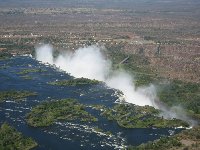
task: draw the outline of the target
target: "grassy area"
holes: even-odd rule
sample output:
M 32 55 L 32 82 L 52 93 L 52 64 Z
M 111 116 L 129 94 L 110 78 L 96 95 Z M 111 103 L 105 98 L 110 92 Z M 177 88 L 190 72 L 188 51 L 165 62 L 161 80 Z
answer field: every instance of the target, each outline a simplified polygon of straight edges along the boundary
M 83 85 L 98 84 L 100 83 L 100 81 L 87 79 L 85 78 L 75 78 L 77 79 L 69 80 L 63 80 L 57 81 L 49 82 L 50 85 L 65 86 L 74 86 Z
M 186 83 L 181 81 L 175 80 L 173 81 L 171 81 L 171 83 L 167 85 L 160 85 L 159 92 L 158 90 L 158 95 L 161 101 L 162 101 L 168 105 L 171 106 L 176 105 L 180 105 L 191 115 L 199 119 L 200 119 L 200 100 L 199 102 L 200 96 L 200 84 L 190 83 Z
M 53 124 L 55 121 L 60 120 L 64 120 L 68 121 L 77 120 L 89 122 L 93 122 L 98 120 L 97 119 L 86 111 L 85 110 L 85 106 L 77 102 L 76 100 L 72 99 L 64 99 L 60 100 L 47 102 L 45 102 L 33 108 L 30 113 L 27 114 L 26 117 L 27 122 L 30 126 L 39 127 L 49 126 Z
M 2 102 L 6 100 L 10 100 L 10 99 L 12 100 L 19 101 L 23 98 L 25 98 L 31 96 L 36 96 L 37 94 L 36 92 L 24 91 L 23 90 L 19 91 L 14 90 L 11 90 L 7 91 L 1 91 L 0 94 L 0 102 Z
M 28 150 L 32 149 L 37 146 L 37 144 L 32 138 L 23 136 L 23 135 L 14 128 L 10 126 L 6 123 L 5 123 L 1 125 L 0 132 L 0 149 L 3 150 Z
M 152 141 L 154 142 L 149 142 L 145 144 L 142 144 L 138 146 L 130 146 L 129 145 L 128 150 L 156 150 L 160 149 L 165 150 L 185 150 L 195 150 L 200 149 L 200 127 L 194 127 L 194 128 L 189 130 L 185 130 L 178 134 L 171 137 L 163 137 L 158 140 Z
M 150 106 L 143 106 L 145 107 L 138 106 L 131 104 L 118 104 L 111 108 L 106 108 L 105 106 L 101 105 L 92 105 L 93 108 L 97 110 L 101 111 L 101 115 L 107 118 L 108 120 L 117 122 L 119 126 L 126 128 L 143 128 L 156 127 L 160 128 L 173 127 L 182 126 L 187 127 L 189 126 L 186 122 L 176 119 L 167 120 L 159 116 L 160 111 Z
M 39 72 L 44 72 L 46 70 L 38 69 L 25 69 L 21 71 L 16 74 L 23 75 L 30 73 Z

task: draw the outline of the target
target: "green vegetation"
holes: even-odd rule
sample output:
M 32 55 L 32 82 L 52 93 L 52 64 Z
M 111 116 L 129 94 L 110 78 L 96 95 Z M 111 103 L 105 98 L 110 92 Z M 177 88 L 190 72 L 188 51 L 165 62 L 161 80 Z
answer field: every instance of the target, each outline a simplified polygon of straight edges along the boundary
M 26 80 L 32 80 L 33 78 L 32 77 L 28 75 L 25 75 L 20 77 Z
M 95 127 L 94 130 L 96 132 L 100 132 L 106 134 L 108 136 L 112 136 L 113 135 L 111 131 L 106 131 L 106 132 L 102 129 L 98 127 Z
M 0 60 L 4 60 L 9 58 L 13 56 L 9 53 L 7 52 L 0 51 Z
M 158 95 L 161 101 L 162 101 L 168 105 L 171 106 L 176 105 L 180 105 L 185 109 L 187 110 L 189 114 L 195 117 L 200 119 L 200 100 L 199 102 L 200 96 L 200 84 L 189 83 L 185 83 L 181 81 L 175 80 L 168 85 L 163 86 L 163 85 L 159 88 L 161 89 L 158 93 Z
M 118 67 L 129 71 L 130 73 L 134 75 L 135 79 L 134 83 L 135 83 L 136 87 L 141 86 L 147 85 L 151 83 L 157 83 L 158 87 L 158 96 L 160 100 L 169 106 L 180 106 L 184 109 L 186 110 L 187 114 L 195 118 L 200 120 L 200 100 L 199 102 L 200 96 L 200 84 L 196 83 L 187 83 L 182 81 L 176 80 L 172 80 L 171 79 L 170 84 L 166 83 L 159 83 L 167 80 L 161 77 L 160 77 L 158 73 L 157 72 L 150 69 L 149 62 L 148 58 L 143 55 L 143 48 L 139 49 L 139 54 L 132 54 L 130 55 L 125 54 L 122 49 L 123 45 L 119 45 L 115 47 L 108 47 L 108 52 L 107 52 L 110 58 L 112 58 L 113 64 L 114 64 L 114 68 Z M 127 58 L 128 55 L 129 59 L 125 62 L 121 64 L 120 63 L 123 59 Z
M 60 120 L 72 121 L 73 120 L 78 120 L 86 122 L 93 121 L 91 122 L 97 121 L 97 119 L 86 111 L 85 110 L 85 106 L 77 102 L 76 100 L 72 99 L 64 99 L 60 100 L 47 102 L 45 102 L 33 108 L 30 113 L 27 114 L 26 118 L 27 122 L 30 126 L 39 127 L 49 126 L 53 124 L 55 121 Z
M 37 94 L 36 92 L 24 91 L 23 90 L 19 91 L 13 90 L 9 90 L 11 91 L 1 91 L 0 94 L 0 102 L 2 102 L 6 100 L 11 99 L 16 101 L 20 101 L 23 97 L 24 98 L 31 96 L 36 96 Z
M 177 136 L 179 140 L 184 139 L 196 140 L 200 140 L 200 126 L 195 126 L 197 127 L 193 127 L 193 128 L 189 130 L 185 130 L 180 133 L 177 135 L 175 136 Z
M 106 131 L 105 134 L 109 136 L 112 136 L 113 135 L 111 131 Z
M 63 80 L 51 82 L 49 82 L 50 85 L 65 86 L 72 86 L 83 85 L 98 84 L 100 83 L 100 81 L 87 79 L 85 78 L 75 78 L 77 79 L 69 80 Z
M 93 129 L 97 132 L 102 132 L 104 131 L 100 128 L 96 127 Z
M 161 150 L 166 150 L 173 147 L 179 148 L 182 145 L 180 141 L 178 141 L 175 137 L 171 138 L 173 137 L 162 137 L 161 139 L 151 142 L 149 142 L 145 144 L 143 144 L 137 147 L 131 146 L 128 147 L 128 150 L 159 150 L 163 149 Z
M 22 38 L 20 43 L 16 42 L 18 41 L 11 38 L 7 39 L 2 39 L 1 37 L 0 41 L 1 45 L 1 48 L 5 48 L 6 50 L 7 51 L 11 53 L 14 52 L 12 53 L 19 54 L 26 54 L 31 52 L 35 50 L 33 49 L 35 49 L 33 45 L 28 44 L 25 42 L 30 42 L 33 40 L 30 38 Z M 19 50 L 21 51 L 18 51 Z
M 108 51 L 107 52 L 108 55 L 111 60 L 112 60 L 114 69 L 123 69 L 129 72 L 135 76 L 135 84 L 137 87 L 140 86 L 147 85 L 153 82 L 158 80 L 157 78 L 157 74 L 151 70 L 149 66 L 149 62 L 148 58 L 141 54 L 131 54 L 127 55 L 126 53 L 122 51 L 123 47 L 123 45 L 120 45 L 116 46 L 110 46 L 112 47 L 107 46 Z M 127 61 L 123 62 L 125 63 L 119 63 L 123 60 L 128 57 Z
M 37 146 L 37 144 L 33 139 L 28 137 L 24 137 L 22 134 L 12 127 L 10 126 L 6 123 L 5 123 L 1 125 L 0 132 L 0 149 L 3 150 L 29 150 Z
M 92 105 L 88 105 L 91 107 L 96 110 L 101 111 L 101 110 L 105 110 L 107 108 L 103 105 L 94 104 Z
M 158 140 L 152 141 L 154 142 L 149 142 L 145 144 L 142 144 L 138 146 L 130 146 L 129 145 L 128 150 L 145 150 L 147 149 L 152 150 L 156 150 L 160 149 L 165 150 L 171 149 L 186 150 L 195 150 L 200 149 L 200 127 L 195 127 L 189 130 L 185 130 L 180 133 L 175 135 L 171 137 L 163 137 Z
M 43 72 L 47 70 L 37 69 L 25 69 L 17 73 L 18 74 L 22 75 L 30 73 L 39 72 Z
M 108 120 L 115 121 L 117 122 L 119 126 L 126 128 L 141 128 L 156 127 L 161 128 L 170 127 L 174 127 L 181 126 L 188 127 L 189 125 L 185 122 L 177 119 L 167 120 L 160 117 L 159 116 L 160 111 L 150 106 L 143 106 L 145 107 L 138 106 L 131 104 L 116 104 L 112 109 L 108 108 L 104 108 L 103 112 L 100 114 L 108 119 Z M 97 107 L 97 109 L 101 109 L 103 108 Z

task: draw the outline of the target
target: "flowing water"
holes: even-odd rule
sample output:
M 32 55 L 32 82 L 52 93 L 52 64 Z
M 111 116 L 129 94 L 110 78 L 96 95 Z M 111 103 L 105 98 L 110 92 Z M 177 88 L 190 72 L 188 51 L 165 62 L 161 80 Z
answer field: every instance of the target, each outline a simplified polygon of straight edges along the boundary
M 126 129 L 118 126 L 116 122 L 109 121 L 100 116 L 99 112 L 89 107 L 86 109 L 91 113 L 98 118 L 99 122 L 92 123 L 73 121 L 69 122 L 65 121 L 60 121 L 49 127 L 41 128 L 36 128 L 28 126 L 25 121 L 25 116 L 31 109 L 33 107 L 44 101 L 55 99 L 74 98 L 78 100 L 79 102 L 87 105 L 92 104 L 102 104 L 108 107 L 113 106 L 118 97 L 115 90 L 110 88 L 103 84 L 96 85 L 74 86 L 65 87 L 48 85 L 48 82 L 58 80 L 74 78 L 73 77 L 57 69 L 40 63 L 32 58 L 23 56 L 19 56 L 6 60 L 0 60 L 0 91 L 4 91 L 13 89 L 18 90 L 25 90 L 37 92 L 39 95 L 26 98 L 19 102 L 15 102 L 12 100 L 7 100 L 6 102 L 0 103 L 0 123 L 7 122 L 25 135 L 31 137 L 37 141 L 39 145 L 35 150 L 50 149 L 62 150 L 66 149 L 120 149 L 128 145 L 138 145 L 142 143 L 160 138 L 161 136 L 168 135 L 179 132 L 182 129 L 171 129 L 167 128 L 163 129 L 146 128 Z M 21 77 L 18 73 L 24 69 L 41 69 L 41 72 L 34 72 L 27 74 L 33 78 L 28 80 Z M 103 132 L 97 132 L 94 128 L 97 127 L 103 129 Z M 105 134 L 106 131 L 110 131 L 114 134 L 111 136 Z

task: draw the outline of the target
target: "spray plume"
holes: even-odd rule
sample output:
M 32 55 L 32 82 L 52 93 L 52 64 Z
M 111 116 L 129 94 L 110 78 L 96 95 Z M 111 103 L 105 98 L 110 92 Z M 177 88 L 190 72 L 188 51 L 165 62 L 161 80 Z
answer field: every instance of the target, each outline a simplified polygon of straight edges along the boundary
M 77 49 L 74 53 L 66 52 L 58 55 L 58 57 L 54 58 L 53 57 L 53 49 L 51 45 L 44 45 L 42 46 L 37 48 L 36 51 L 36 59 L 43 62 L 44 63 L 54 64 L 58 67 L 74 76 L 78 78 L 81 77 L 99 80 L 105 82 L 109 87 L 117 89 L 123 92 L 125 101 L 141 106 L 149 105 L 152 106 L 157 107 L 155 103 L 154 102 L 155 91 L 153 85 L 149 86 L 151 87 L 140 88 L 136 90 L 133 80 L 132 76 L 130 75 L 126 72 L 122 70 L 118 71 L 113 71 L 111 68 L 111 61 L 105 59 L 105 58 L 101 52 L 101 48 L 97 46 L 91 46 Z
M 191 119 L 186 115 L 181 107 L 168 108 L 164 106 L 160 103 L 155 103 L 159 101 L 156 95 L 156 90 L 155 86 L 151 84 L 150 86 L 145 87 L 135 88 L 132 76 L 123 70 L 117 70 L 113 71 L 111 68 L 112 65 L 110 61 L 106 59 L 101 52 L 101 48 L 97 46 L 91 46 L 77 49 L 74 53 L 69 52 L 61 53 L 55 58 L 53 58 L 53 49 L 51 45 L 42 45 L 36 49 L 36 59 L 45 63 L 53 64 L 70 74 L 78 78 L 82 77 L 86 78 L 99 80 L 104 82 L 110 87 L 122 91 L 124 95 L 124 100 L 127 102 L 142 106 L 148 105 L 163 111 L 161 115 L 167 118 L 177 118 L 186 121 L 194 126 L 195 121 Z

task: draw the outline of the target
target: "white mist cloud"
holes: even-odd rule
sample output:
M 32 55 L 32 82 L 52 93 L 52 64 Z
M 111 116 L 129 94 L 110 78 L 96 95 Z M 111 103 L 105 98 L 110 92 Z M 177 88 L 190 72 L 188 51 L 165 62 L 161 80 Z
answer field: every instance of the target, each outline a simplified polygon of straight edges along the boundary
M 119 71 L 115 71 L 111 70 L 111 62 L 108 60 L 106 60 L 98 46 L 91 46 L 77 49 L 74 53 L 67 52 L 62 54 L 59 54 L 54 60 L 53 57 L 53 48 L 49 45 L 44 45 L 42 46 L 37 48 L 36 51 L 36 59 L 45 63 L 47 62 L 51 64 L 54 64 L 61 69 L 65 71 L 78 78 L 81 77 L 103 81 L 110 87 L 113 88 L 117 89 L 123 92 L 125 100 L 125 101 L 141 106 L 149 105 L 157 108 L 156 103 L 155 105 L 154 100 L 156 96 L 154 88 L 152 84 L 150 87 L 145 87 L 137 89 L 135 87 L 132 76 L 130 75 L 126 72 L 121 70 Z
M 163 110 L 161 111 L 163 112 L 159 115 L 162 116 L 167 119 L 176 118 L 184 121 L 188 123 L 190 123 L 188 124 L 192 127 L 198 124 L 198 122 L 187 115 L 184 109 L 180 106 L 172 106 L 171 108 L 167 108 L 161 105 L 160 105 L 159 109 Z
M 97 46 L 91 46 L 77 49 L 74 53 L 70 52 L 61 53 L 55 58 L 53 58 L 53 49 L 51 45 L 43 45 L 36 48 L 36 59 L 45 63 L 53 64 L 75 77 L 79 78 L 81 77 L 103 81 L 110 87 L 122 91 L 124 95 L 123 97 L 125 101 L 134 104 L 141 106 L 148 105 L 158 109 L 162 110 L 161 116 L 165 118 L 175 118 L 183 120 L 187 122 L 192 126 L 196 124 L 197 122 L 186 115 L 185 111 L 180 106 L 176 106 L 169 108 L 165 106 L 160 102 L 158 100 L 156 93 L 156 89 L 154 85 L 152 85 L 145 87 L 141 87 L 137 88 L 135 87 L 133 77 L 124 70 L 117 70 L 113 71 L 111 68 L 111 61 L 106 59 L 101 52 L 101 48 Z
M 118 71 L 113 74 L 105 81 L 107 85 L 111 87 L 119 90 L 122 91 L 125 97 L 125 99 L 127 102 L 141 106 L 143 106 L 147 105 L 156 107 L 154 100 L 156 96 L 151 92 L 155 92 L 149 87 L 145 87 L 137 89 L 136 89 L 134 84 L 133 79 L 129 74 L 124 71 Z M 146 90 L 147 89 L 149 90 Z
M 74 54 L 67 53 L 63 55 L 59 55 L 55 60 L 54 62 L 56 66 L 58 66 L 62 69 L 74 76 L 77 77 L 83 77 L 91 79 L 95 79 L 97 80 L 104 81 L 111 67 L 111 63 L 107 60 L 105 60 L 99 48 L 95 46 L 89 46 L 91 47 L 80 48 L 73 53 Z
M 47 63 L 51 64 L 55 63 L 53 61 L 53 50 L 52 46 L 48 45 L 44 45 L 40 47 L 37 47 L 36 54 L 37 61 L 38 60 L 44 62 L 42 63 Z

